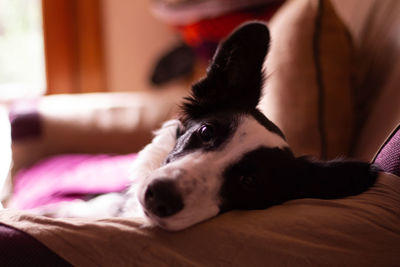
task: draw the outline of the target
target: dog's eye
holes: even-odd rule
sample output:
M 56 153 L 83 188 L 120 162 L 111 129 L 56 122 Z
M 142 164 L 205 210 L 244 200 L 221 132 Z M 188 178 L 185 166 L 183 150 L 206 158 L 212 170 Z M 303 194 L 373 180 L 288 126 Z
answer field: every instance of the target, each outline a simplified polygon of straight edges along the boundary
M 204 143 L 211 141 L 214 135 L 213 127 L 212 126 L 207 124 L 208 125 L 205 125 L 201 126 L 198 132 L 200 139 L 201 137 L 202 142 L 206 142 Z
M 256 177 L 249 175 L 243 175 L 239 177 L 239 182 L 243 187 L 248 188 L 252 188 L 256 186 L 257 185 L 257 181 Z

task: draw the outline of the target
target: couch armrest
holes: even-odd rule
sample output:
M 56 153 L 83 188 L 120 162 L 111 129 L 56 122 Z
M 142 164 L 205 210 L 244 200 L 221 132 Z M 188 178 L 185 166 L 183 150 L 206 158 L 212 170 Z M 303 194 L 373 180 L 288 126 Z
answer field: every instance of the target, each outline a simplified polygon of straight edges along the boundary
M 163 121 L 172 117 L 176 114 L 178 104 L 185 92 L 180 89 L 172 90 L 157 92 L 111 93 L 96 93 L 73 95 L 61 95 L 45 96 L 28 103 L 20 102 L 12 107 L 10 113 L 13 161 L 12 174 L 22 167 L 29 165 L 47 156 L 66 153 L 114 153 L 121 154 L 139 151 L 145 144 L 151 140 L 153 130 L 157 129 Z

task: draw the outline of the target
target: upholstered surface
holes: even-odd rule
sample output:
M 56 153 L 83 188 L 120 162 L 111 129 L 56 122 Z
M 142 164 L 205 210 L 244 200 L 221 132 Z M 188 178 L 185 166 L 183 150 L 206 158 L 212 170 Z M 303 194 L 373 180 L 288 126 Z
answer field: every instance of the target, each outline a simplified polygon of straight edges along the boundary
M 347 1 L 339 0 L 332 0 L 340 16 L 348 27 L 353 36 L 356 60 L 354 76 L 355 86 L 354 90 L 356 110 L 356 125 L 357 131 L 354 149 L 352 155 L 363 160 L 371 160 L 385 139 L 400 122 L 400 91 L 397 87 L 400 83 L 400 44 L 399 40 L 400 32 L 400 0 L 351 0 Z
M 325 0 L 316 0 L 298 1 L 294 0 L 286 2 L 269 23 L 271 34 L 271 45 L 270 52 L 265 65 L 267 74 L 266 85 L 264 91 L 264 98 L 260 106 L 267 116 L 283 130 L 296 155 L 308 154 L 323 158 L 332 158 L 348 154 L 352 137 L 354 120 L 352 86 L 351 80 L 352 48 L 350 37 L 346 28 L 336 13 L 330 2 Z
M 41 243 L 22 231 L 16 229 L 2 224 L 0 222 L 0 258 L 1 266 L 8 267 L 16 267 L 31 266 L 44 267 L 48 266 L 51 267 L 56 266 L 60 267 L 67 266 L 72 266 L 67 262 L 56 254 L 50 250 Z
M 378 152 L 374 160 L 375 163 L 386 172 L 392 173 L 400 177 L 400 125 L 398 125 L 387 139 Z
M 230 212 L 180 232 L 166 232 L 157 228 L 153 229 L 144 227 L 139 219 L 108 218 L 99 220 L 79 219 L 52 219 L 9 210 L 0 211 L 0 222 L 17 228 L 31 235 L 75 266 L 245 266 L 337 266 L 396 266 L 400 260 L 399 248 L 400 244 L 400 178 L 390 174 L 381 174 L 375 186 L 361 195 L 335 200 L 304 199 L 291 201 L 261 211 L 238 211 Z

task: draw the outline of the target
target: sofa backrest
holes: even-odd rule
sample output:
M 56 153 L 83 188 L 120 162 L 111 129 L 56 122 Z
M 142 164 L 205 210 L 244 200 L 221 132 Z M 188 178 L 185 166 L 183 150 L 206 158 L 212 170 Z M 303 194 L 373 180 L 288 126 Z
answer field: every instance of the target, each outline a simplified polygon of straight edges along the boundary
M 352 34 L 356 52 L 355 81 L 356 85 L 355 94 L 357 101 L 358 127 L 360 132 L 353 152 L 354 156 L 366 160 L 371 160 L 383 141 L 400 122 L 400 15 L 400 1 L 394 0 L 354 0 L 348 1 L 332 0 L 339 15 L 347 25 Z

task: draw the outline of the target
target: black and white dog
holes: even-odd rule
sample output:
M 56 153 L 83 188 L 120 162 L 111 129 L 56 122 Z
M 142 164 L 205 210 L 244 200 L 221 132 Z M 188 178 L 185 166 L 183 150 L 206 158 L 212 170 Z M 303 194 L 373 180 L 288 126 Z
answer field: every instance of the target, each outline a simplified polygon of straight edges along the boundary
M 55 209 L 42 211 L 51 216 L 72 216 L 86 217 L 117 216 L 132 217 L 142 213 L 151 223 L 168 230 L 180 230 L 230 210 L 237 209 L 262 209 L 294 199 L 303 198 L 334 199 L 359 194 L 375 183 L 378 172 L 371 164 L 361 162 L 337 160 L 326 162 L 312 160 L 306 157 L 294 157 L 280 129 L 260 112 L 257 106 L 260 99 L 264 80 L 263 73 L 263 65 L 268 49 L 270 40 L 268 28 L 263 23 L 253 22 L 245 24 L 232 33 L 218 48 L 205 77 L 192 87 L 192 95 L 186 99 L 182 105 L 182 115 L 180 119 L 166 122 L 156 135 L 152 142 L 140 152 L 133 169 L 133 182 L 130 189 L 124 194 L 115 193 L 104 195 L 87 202 L 74 202 L 60 205 Z

